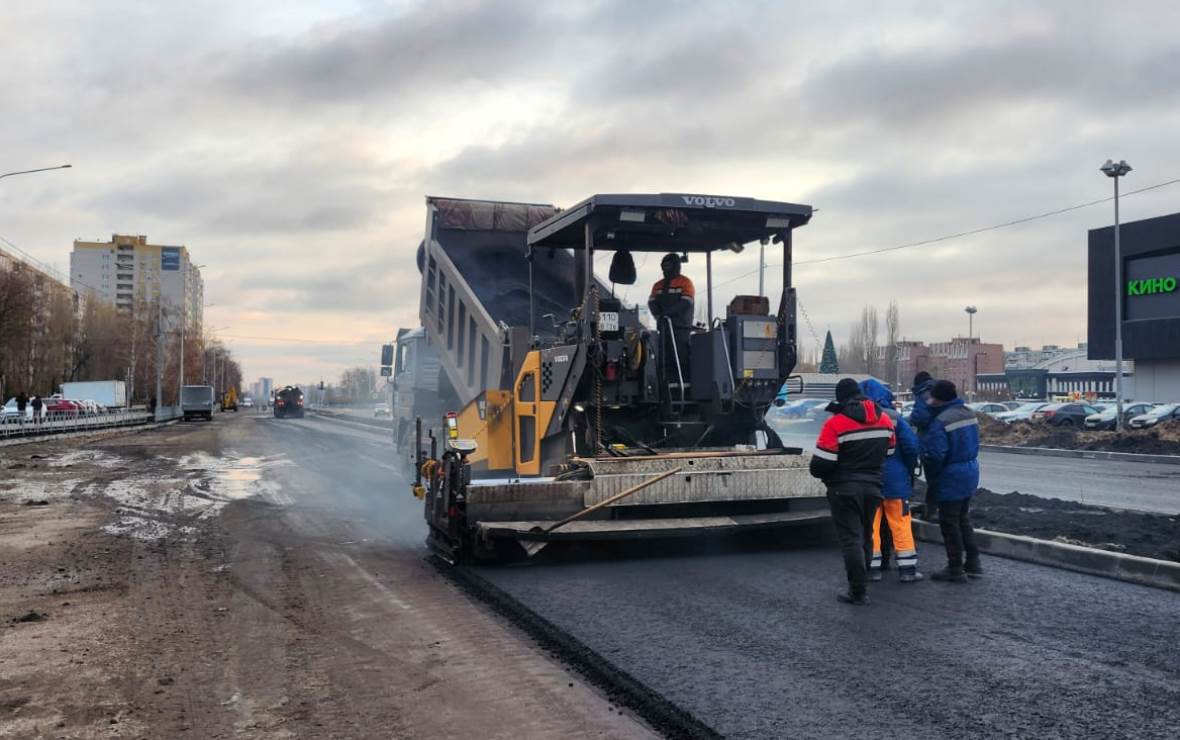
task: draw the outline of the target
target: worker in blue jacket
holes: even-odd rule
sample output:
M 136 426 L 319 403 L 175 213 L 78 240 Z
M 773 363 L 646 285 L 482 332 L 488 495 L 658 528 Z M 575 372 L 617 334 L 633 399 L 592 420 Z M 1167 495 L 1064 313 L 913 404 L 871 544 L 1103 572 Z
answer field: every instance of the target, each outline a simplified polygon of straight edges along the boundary
M 869 581 L 881 581 L 884 564 L 882 522 L 888 530 L 895 550 L 900 582 L 913 583 L 923 579 L 917 568 L 917 554 L 913 534 L 909 502 L 913 490 L 912 479 L 919 460 L 919 441 L 914 431 L 895 408 L 892 392 L 877 380 L 870 378 L 860 383 L 862 395 L 875 402 L 894 421 L 896 438 L 895 452 L 888 456 L 883 469 L 882 504 L 876 510 L 872 528 L 872 552 L 869 571 Z
M 927 479 L 938 493 L 939 523 L 948 558 L 948 567 L 932 574 L 933 581 L 967 582 L 968 576 L 979 577 L 983 574 L 969 514 L 971 499 L 979 486 L 979 429 L 975 413 L 958 397 L 955 385 L 946 379 L 933 383 L 930 393 L 930 404 L 933 417 L 921 439 L 921 457 L 925 467 Z
M 926 431 L 933 417 L 933 409 L 930 404 L 930 391 L 936 381 L 929 372 L 922 370 L 915 375 L 911 389 L 913 401 L 913 406 L 908 421 L 911 426 L 920 438 Z M 932 522 L 937 521 L 938 502 L 936 490 L 927 475 L 927 488 L 924 503 L 925 507 L 924 520 Z

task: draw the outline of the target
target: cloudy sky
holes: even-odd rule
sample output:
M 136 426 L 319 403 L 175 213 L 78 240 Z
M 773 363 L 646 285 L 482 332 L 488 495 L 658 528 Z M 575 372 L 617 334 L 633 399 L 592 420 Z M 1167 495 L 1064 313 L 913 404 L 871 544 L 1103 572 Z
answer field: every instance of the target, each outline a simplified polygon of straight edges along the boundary
M 416 321 L 417 274 L 411 257 L 421 236 L 425 194 L 571 204 L 594 192 L 681 192 L 741 195 L 811 204 L 820 210 L 796 236 L 796 287 L 818 335 L 830 326 L 840 342 L 863 304 L 900 303 L 904 335 L 933 342 L 966 331 L 965 304 L 977 304 L 976 333 L 1006 345 L 1085 341 L 1085 232 L 1112 220 L 1110 204 L 930 246 L 847 260 L 809 261 L 936 237 L 1103 198 L 1111 186 L 1096 168 L 1110 156 L 1133 164 L 1125 191 L 1180 177 L 1180 4 L 1173 2 L 636 2 L 479 2 L 199 0 L 188 2 L 49 0 L 3 4 L 0 56 L 0 172 L 71 162 L 72 170 L 0 180 L 0 235 L 39 260 L 65 270 L 72 240 L 140 232 L 156 243 L 186 243 L 205 268 L 208 328 L 231 343 L 250 378 L 333 379 L 348 365 L 374 362 L 378 344 Z M 718 302 L 756 288 L 754 251 L 717 260 Z M 1122 203 L 1125 221 L 1180 211 L 1180 184 L 1129 197 Z M 641 268 L 641 282 L 657 278 L 655 260 Z M 805 352 L 814 342 L 806 321 L 800 324 Z

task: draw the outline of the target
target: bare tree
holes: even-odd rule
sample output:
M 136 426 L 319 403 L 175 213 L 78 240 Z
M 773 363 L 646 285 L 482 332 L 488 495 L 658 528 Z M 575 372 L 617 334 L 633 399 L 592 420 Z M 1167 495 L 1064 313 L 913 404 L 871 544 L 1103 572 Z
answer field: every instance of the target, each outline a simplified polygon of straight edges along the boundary
M 871 375 L 880 375 L 880 364 L 878 354 L 878 314 L 875 307 L 867 305 L 862 308 L 861 318 L 858 326 L 863 362 L 864 372 Z
M 900 323 L 899 308 L 896 300 L 891 300 L 886 312 L 885 323 L 885 365 L 884 376 L 887 381 L 891 383 L 894 389 L 901 389 L 901 379 L 899 375 L 898 358 L 899 353 L 898 344 L 900 340 Z

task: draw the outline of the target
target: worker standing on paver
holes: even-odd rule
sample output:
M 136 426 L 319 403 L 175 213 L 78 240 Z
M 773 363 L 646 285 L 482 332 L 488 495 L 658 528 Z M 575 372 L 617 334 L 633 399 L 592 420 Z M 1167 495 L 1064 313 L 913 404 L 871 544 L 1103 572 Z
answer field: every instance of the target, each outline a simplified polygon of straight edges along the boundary
M 939 380 L 932 386 L 930 404 L 934 416 L 921 441 L 921 453 L 928 481 L 934 486 L 938 496 L 940 530 L 945 544 L 948 560 L 948 567 L 932 574 L 932 579 L 940 581 L 967 582 L 968 576 L 979 577 L 983 574 L 969 514 L 971 499 L 979 485 L 979 437 L 978 422 L 974 412 L 958 397 L 955 385 L 948 380 Z
M 894 423 L 896 442 L 894 454 L 888 456 L 883 469 L 882 501 L 876 512 L 872 525 L 872 553 L 869 570 L 869 581 L 882 580 L 883 559 L 882 530 L 886 528 L 891 536 L 897 561 L 899 580 L 904 583 L 919 582 L 923 577 L 917 568 L 917 553 L 912 528 L 909 501 L 912 494 L 912 479 L 919 460 L 919 444 L 915 432 L 894 408 L 892 392 L 880 382 L 871 378 L 861 382 L 860 388 L 863 395 L 876 403 Z
M 836 596 L 841 602 L 867 606 L 867 569 L 872 539 L 869 533 L 881 495 L 883 466 L 896 445 L 893 422 L 873 401 L 865 397 L 854 378 L 843 378 L 836 386 L 835 401 L 825 408 L 832 414 L 821 429 L 810 464 L 810 473 L 825 483 L 832 516 L 842 551 L 849 588 Z

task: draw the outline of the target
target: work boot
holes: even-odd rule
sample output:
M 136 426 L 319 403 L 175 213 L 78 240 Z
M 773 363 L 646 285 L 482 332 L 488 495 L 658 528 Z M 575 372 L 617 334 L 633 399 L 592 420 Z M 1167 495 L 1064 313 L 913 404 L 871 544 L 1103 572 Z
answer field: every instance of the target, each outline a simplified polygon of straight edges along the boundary
M 877 582 L 881 581 L 883 577 L 882 568 L 878 567 L 873 567 L 869 569 L 868 576 L 868 580 L 873 582 Z
M 948 566 L 931 574 L 931 579 L 935 581 L 962 583 L 968 583 L 968 578 L 962 568 L 956 568 Z
M 984 574 L 982 567 L 979 561 L 968 561 L 965 565 L 964 570 L 967 576 L 971 578 L 982 578 Z
M 871 603 L 867 594 L 856 595 L 850 591 L 842 591 L 837 593 L 837 600 L 844 603 L 861 606 L 866 606 Z
M 916 568 L 906 568 L 899 573 L 899 581 L 902 583 L 913 583 L 920 582 L 924 578 L 923 574 L 917 571 Z

